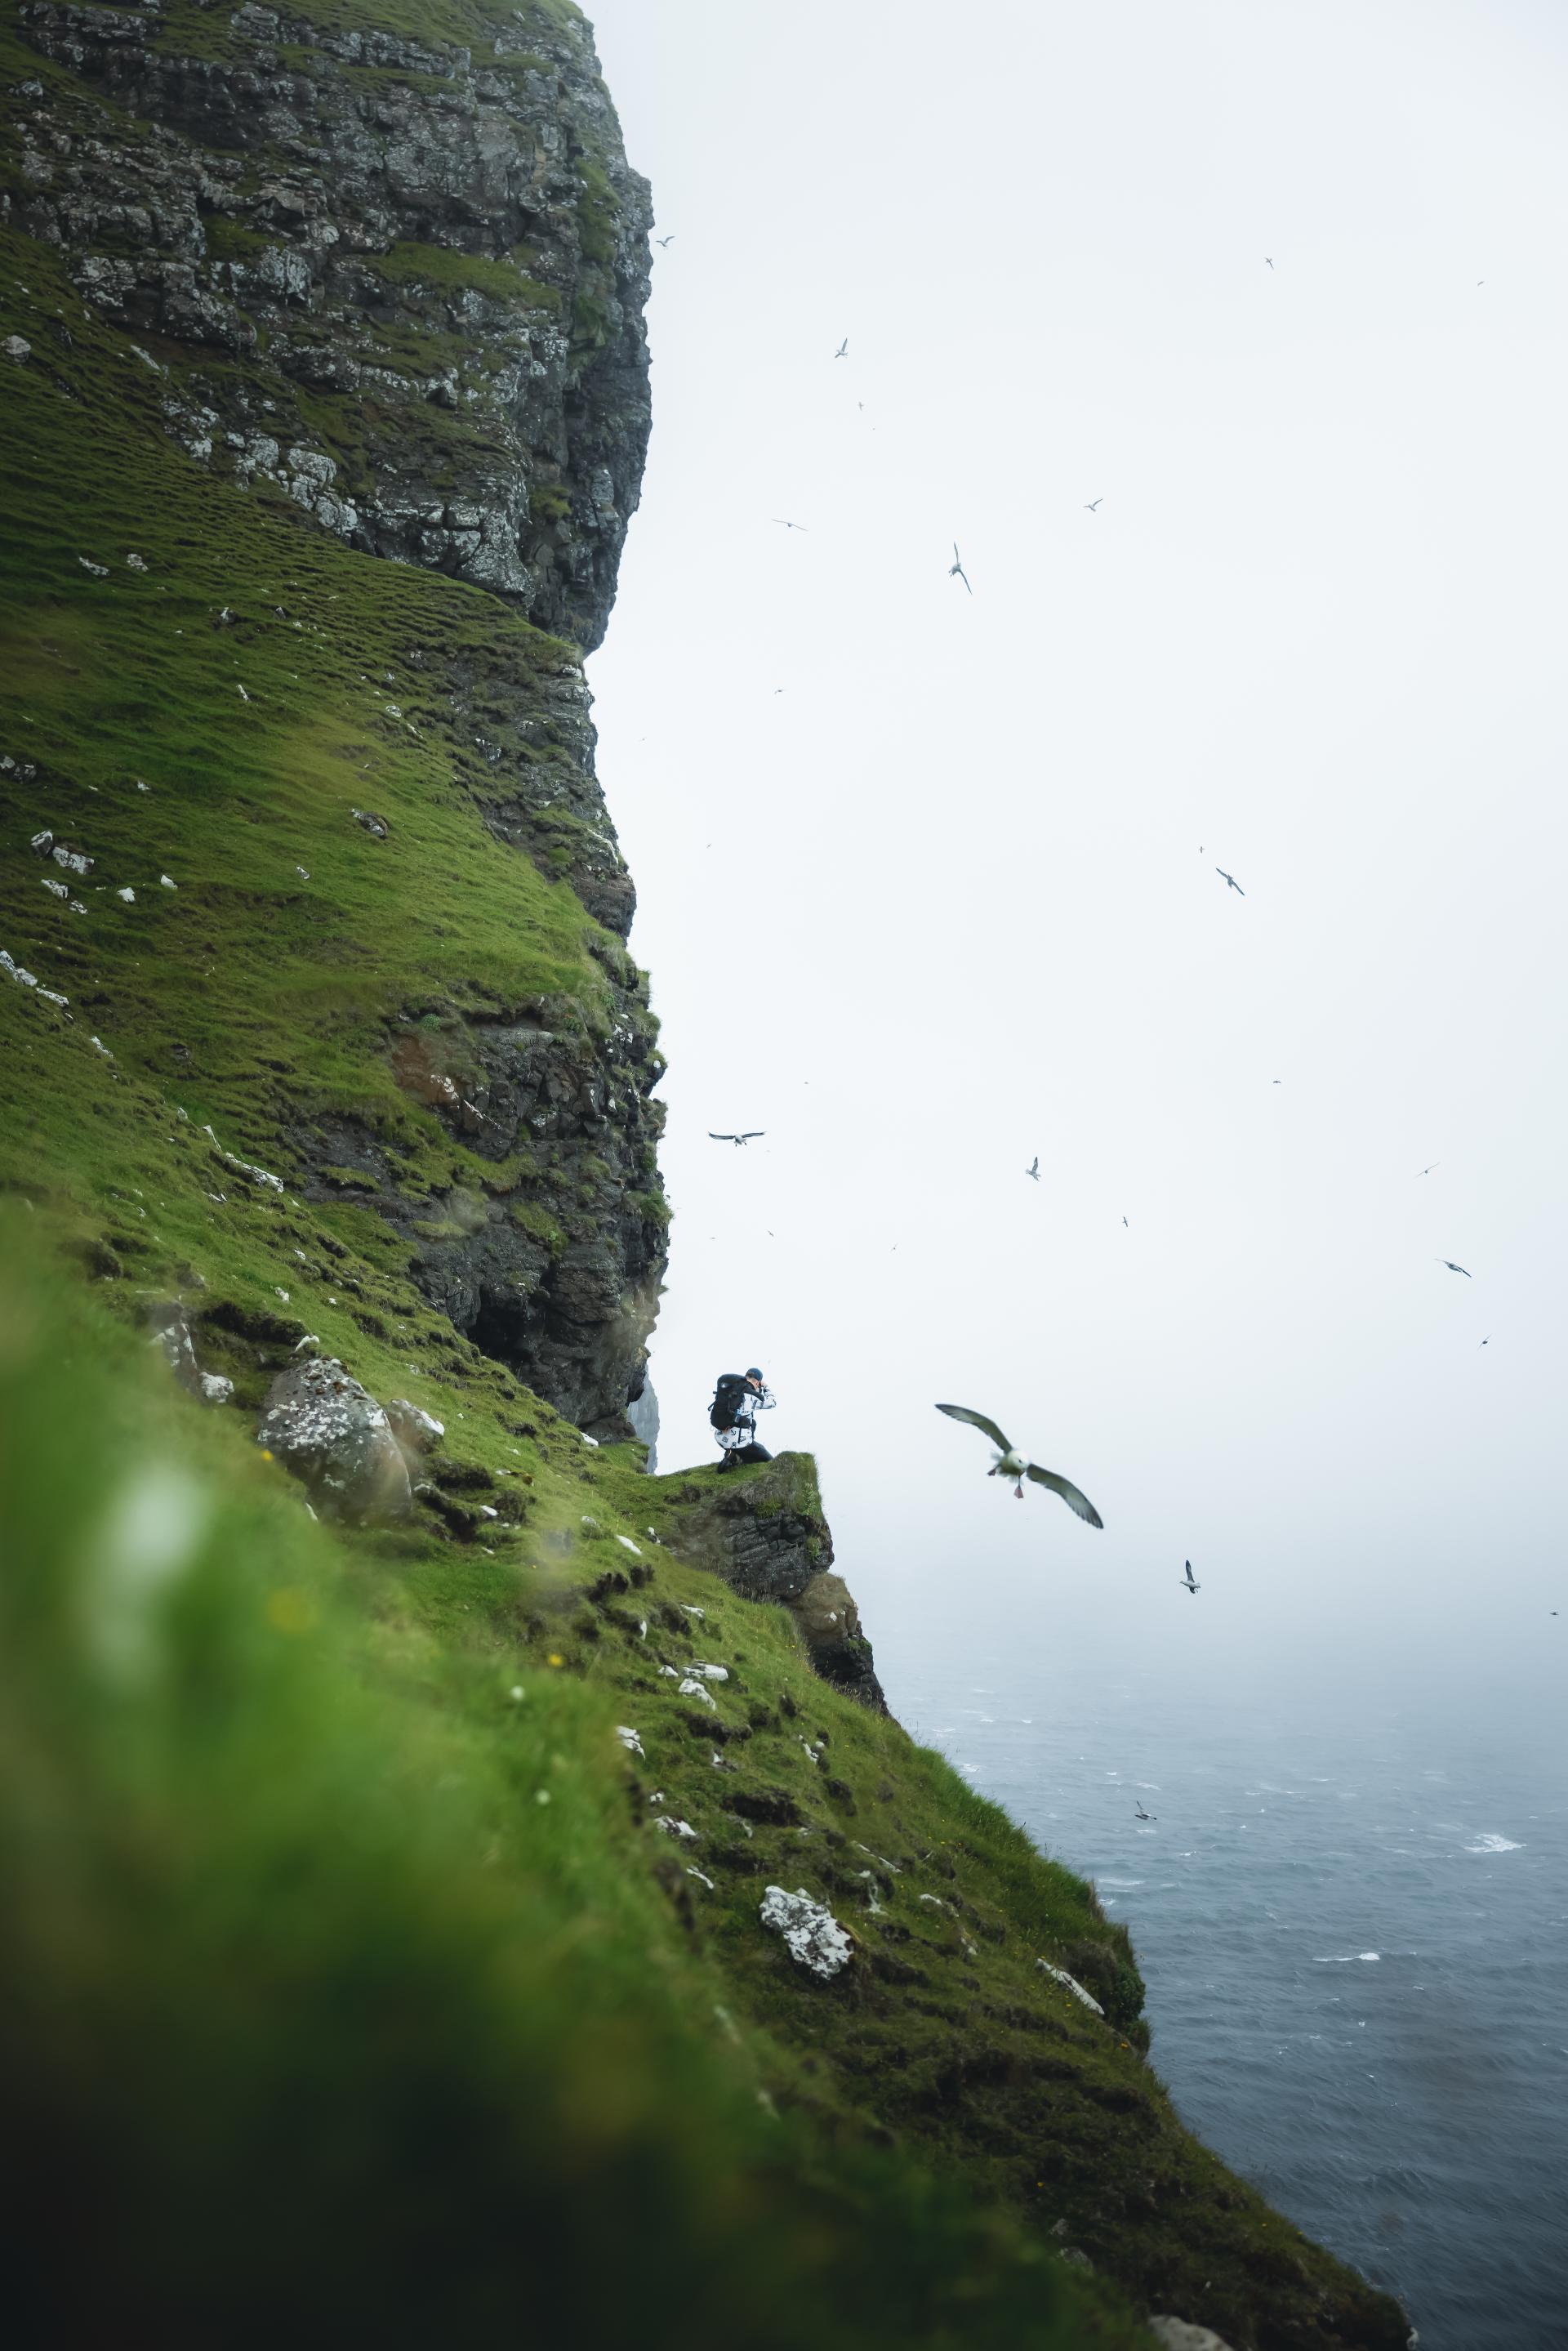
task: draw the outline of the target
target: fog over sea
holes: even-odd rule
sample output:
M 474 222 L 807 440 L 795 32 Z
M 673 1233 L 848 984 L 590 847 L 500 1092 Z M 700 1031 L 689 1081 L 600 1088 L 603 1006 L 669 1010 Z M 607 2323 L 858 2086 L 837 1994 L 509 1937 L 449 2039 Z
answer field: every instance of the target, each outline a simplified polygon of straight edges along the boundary
M 1428 2351 L 1568 2351 L 1568 1612 L 1564 1530 L 1568 813 L 1562 548 L 1568 540 L 1568 15 L 1557 0 L 600 0 L 589 8 L 630 156 L 654 185 L 652 450 L 607 640 L 591 664 L 606 794 L 640 895 L 632 942 L 664 1026 L 673 1256 L 652 1350 L 665 1468 L 716 1458 L 704 1415 L 717 1374 L 760 1363 L 780 1398 L 766 1441 L 817 1454 L 827 1512 L 895 1710 L 1099 1887 L 1147 1970 L 1155 2063 L 1195 2129 L 1313 2233 L 1407 2298 Z M 979 1408 L 1099 1506 L 1104 1531 L 989 1480 L 986 1440 L 932 1410 L 938 1399 Z

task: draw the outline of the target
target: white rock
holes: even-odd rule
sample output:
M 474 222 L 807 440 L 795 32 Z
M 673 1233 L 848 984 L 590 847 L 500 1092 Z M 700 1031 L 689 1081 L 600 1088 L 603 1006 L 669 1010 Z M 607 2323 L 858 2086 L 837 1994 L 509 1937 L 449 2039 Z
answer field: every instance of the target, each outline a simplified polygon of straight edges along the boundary
M 1064 1987 L 1083 2004 L 1096 2015 L 1104 2018 L 1105 2011 L 1092 1994 L 1068 1972 L 1040 1958 L 1036 1961 L 1037 1970 Z
M 802 1888 L 793 1894 L 772 1885 L 765 1891 L 759 1911 L 762 1925 L 781 1933 L 790 1956 L 799 1965 L 826 1981 L 836 1976 L 853 1959 L 853 1940 L 827 1909 Z
M 176 889 L 177 885 L 171 877 L 166 874 L 160 874 L 160 886 L 171 891 Z
M 638 1544 L 629 1538 L 624 1535 L 618 1535 L 615 1538 L 618 1543 L 635 1555 L 640 1558 L 642 1554 Z
M 146 573 L 149 568 L 145 560 L 137 553 L 131 552 L 125 559 L 127 568 L 140 573 Z
M 37 989 L 38 997 L 64 1009 L 68 1008 L 68 999 L 65 995 L 40 986 Z
M 714 1882 L 702 1872 L 691 1865 L 687 1865 L 686 1874 L 699 1880 L 711 1891 L 715 1890 Z
M 63 901 L 68 901 L 69 893 L 66 884 L 47 877 L 41 877 L 43 887 L 55 897 Z
M 206 1402 L 218 1405 L 225 1404 L 232 1400 L 234 1393 L 234 1383 L 225 1376 L 204 1372 L 199 1375 L 201 1395 Z
M 93 868 L 95 861 L 82 852 L 71 851 L 62 844 L 55 844 L 47 853 L 52 855 L 53 861 L 65 871 L 85 877 Z
M 582 1442 L 587 1446 L 595 1449 L 598 1449 L 598 1440 L 590 1436 L 587 1432 L 579 1431 Z
M 1147 2327 L 1164 2351 L 1230 2351 L 1230 2347 L 1212 2330 L 1168 2315 L 1157 2315 L 1147 2320 Z
M 433 1448 L 445 1437 L 444 1424 L 406 1398 L 395 1398 L 388 1401 L 385 1410 L 396 1439 L 405 1454 L 422 1454 Z
M 96 563 L 86 558 L 78 556 L 78 564 L 92 576 L 101 579 L 109 576 L 109 567 Z
M 493 1520 L 499 1519 L 499 1512 L 494 1507 L 487 1505 L 480 1505 L 479 1516 Z
M 634 1727 L 616 1725 L 616 1737 L 628 1751 L 645 1758 L 645 1752 L 639 1733 Z
M 112 1061 L 115 1058 L 111 1051 L 104 1045 L 99 1038 L 93 1034 L 90 1040 L 91 1046 L 100 1056 Z
M 695 1663 L 691 1666 L 691 1670 L 711 1681 L 727 1682 L 729 1676 L 728 1669 L 719 1665 Z
M 282 1302 L 290 1303 L 290 1292 L 283 1288 L 275 1286 L 275 1293 Z
M 135 904 L 135 893 L 133 888 L 128 885 L 120 888 L 115 893 L 119 900 L 128 904 Z
M 5 338 L 0 348 L 12 361 L 18 364 L 25 364 L 31 357 L 32 347 L 23 337 L 14 334 Z
M 679 1694 L 696 1698 L 717 1713 L 717 1703 L 705 1683 L 689 1675 L 680 1679 L 678 1686 Z
M 5 970 L 18 984 L 30 988 L 36 988 L 38 985 L 36 976 L 24 967 L 16 964 L 7 952 L 0 949 L 0 970 Z
M 698 1834 L 686 1821 L 663 1813 L 659 1817 L 656 1824 L 661 1831 L 680 1840 L 688 1841 L 697 1841 Z
M 251 698 L 244 685 L 236 683 L 236 691 L 239 697 L 242 701 L 248 704 Z

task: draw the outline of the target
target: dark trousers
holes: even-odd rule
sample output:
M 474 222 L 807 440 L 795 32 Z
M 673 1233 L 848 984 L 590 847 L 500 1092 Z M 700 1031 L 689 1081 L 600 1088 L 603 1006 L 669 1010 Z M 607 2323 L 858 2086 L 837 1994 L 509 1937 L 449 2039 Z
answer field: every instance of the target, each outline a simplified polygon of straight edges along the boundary
M 772 1461 L 774 1457 L 765 1447 L 753 1441 L 742 1447 L 728 1450 L 718 1466 L 722 1472 L 731 1467 Z

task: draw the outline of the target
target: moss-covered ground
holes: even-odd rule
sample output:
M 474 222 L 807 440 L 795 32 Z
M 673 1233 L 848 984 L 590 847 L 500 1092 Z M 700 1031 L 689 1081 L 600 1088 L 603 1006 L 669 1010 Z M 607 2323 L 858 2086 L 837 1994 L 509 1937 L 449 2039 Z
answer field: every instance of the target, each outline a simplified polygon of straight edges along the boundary
M 0 231 L 0 329 L 34 348 L 3 374 L 11 484 L 0 626 L 0 945 L 68 1007 L 0 976 L 0 2048 L 7 2081 L 8 2303 L 38 2341 L 217 2341 L 327 2324 L 355 2337 L 799 2346 L 1135 2346 L 1147 2308 L 1204 2320 L 1241 2350 L 1382 2351 L 1404 2339 L 1394 2307 L 1301 2237 L 1183 2131 L 1146 2055 L 1137 1966 L 1091 1895 L 929 1750 L 814 1678 L 785 1614 L 743 1602 L 681 1556 L 683 1520 L 714 1473 L 647 1479 L 639 1447 L 594 1447 L 425 1304 L 404 1243 L 344 1182 L 303 1197 L 289 1141 L 303 1122 L 348 1113 L 380 1136 L 438 1219 L 527 1171 L 476 1159 L 396 1081 L 389 1024 L 548 1007 L 552 1022 L 602 1032 L 625 957 L 568 890 L 489 834 L 469 788 L 480 765 L 432 679 L 468 670 L 549 683 L 571 656 L 473 590 L 348 551 L 286 503 L 213 482 L 164 436 L 156 370 L 80 306 L 55 255 Z M 408 1395 L 447 1425 L 411 1523 L 378 1533 L 322 1526 L 252 1436 L 269 1380 L 307 1336 L 381 1396 Z M 853 1966 L 829 1984 L 797 1970 L 757 1916 L 769 1883 L 825 1898 L 857 1939 Z M 234 1404 L 204 1409 L 177 1391 L 144 1332 L 147 1306 L 177 1296 Z M 78 877 L 30 851 L 43 827 L 95 861 Z M 723 1667 L 706 1704 L 678 1687 L 694 1663 Z M 1042 1959 L 1088 1985 L 1103 2018 L 1039 1967 Z

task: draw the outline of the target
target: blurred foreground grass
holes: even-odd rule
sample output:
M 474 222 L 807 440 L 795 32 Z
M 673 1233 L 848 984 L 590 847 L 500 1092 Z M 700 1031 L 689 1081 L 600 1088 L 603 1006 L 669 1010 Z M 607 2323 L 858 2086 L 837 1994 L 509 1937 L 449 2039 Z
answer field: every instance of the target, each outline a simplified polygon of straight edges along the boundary
M 229 2342 L 288 2325 L 391 2340 L 683 2343 L 713 2333 L 753 2346 L 1136 2344 L 1140 2333 L 1020 2235 L 875 2151 L 836 2149 L 769 2103 L 647 1866 L 627 1866 L 633 1826 L 600 1692 L 570 1675 L 512 1667 L 483 1741 L 428 1699 L 420 1662 L 390 1652 L 337 1593 L 334 1541 L 173 1390 L 157 1360 L 67 1277 L 28 1266 L 27 1218 L 0 1221 L 0 2030 L 10 2306 L 29 2340 Z

